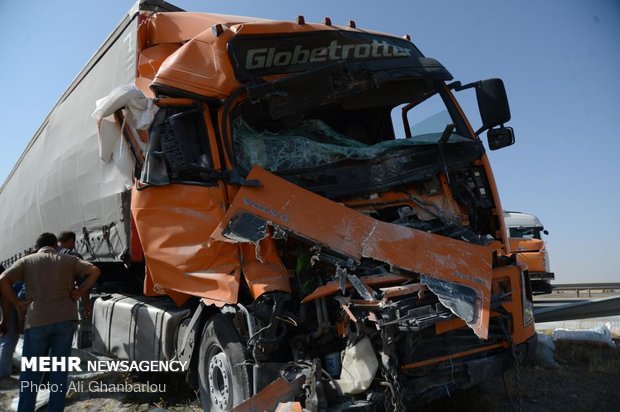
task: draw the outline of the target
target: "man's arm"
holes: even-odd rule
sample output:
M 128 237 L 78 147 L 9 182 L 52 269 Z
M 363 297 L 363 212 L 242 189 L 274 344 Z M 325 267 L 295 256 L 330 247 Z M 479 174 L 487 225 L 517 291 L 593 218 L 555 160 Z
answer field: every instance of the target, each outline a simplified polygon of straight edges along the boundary
M 30 303 L 30 300 L 19 300 L 11 284 L 18 280 L 22 280 L 23 275 L 23 271 L 19 262 L 0 275 L 0 288 L 2 292 L 3 301 L 6 300 L 12 304 L 16 309 L 20 318 L 24 316 Z M 7 312 L 4 312 L 7 316 Z
M 2 309 L 2 314 L 0 324 L 0 337 L 7 333 L 9 325 L 10 319 L 11 303 L 7 298 L 3 296 L 1 305 Z
M 79 298 L 84 296 L 86 300 L 88 297 L 88 292 L 93 285 L 95 284 L 101 273 L 100 269 L 96 266 L 91 264 L 88 270 L 85 275 L 85 279 L 79 287 L 70 291 L 72 300 L 77 301 Z
M 0 275 L 0 287 L 2 291 L 3 303 L 6 299 L 6 301 L 16 306 L 18 302 L 18 298 L 15 292 L 11 286 L 12 283 L 10 277 L 10 269 Z

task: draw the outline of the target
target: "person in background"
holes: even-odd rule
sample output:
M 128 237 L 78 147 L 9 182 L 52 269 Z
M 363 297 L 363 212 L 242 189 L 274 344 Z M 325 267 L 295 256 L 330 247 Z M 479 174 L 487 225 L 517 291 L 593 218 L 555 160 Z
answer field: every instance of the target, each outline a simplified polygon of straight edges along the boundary
M 75 232 L 69 231 L 61 231 L 58 236 L 58 252 L 62 254 L 67 254 L 75 256 L 81 259 L 83 259 L 82 255 L 75 249 L 76 240 L 76 236 Z M 92 313 L 92 306 L 89 295 L 81 297 L 80 303 L 78 304 L 80 319 L 89 319 Z M 80 281 L 78 279 L 78 287 Z
M 59 253 L 69 254 L 78 257 L 79 259 L 83 259 L 82 255 L 77 252 L 75 248 L 76 238 L 76 234 L 71 231 L 62 231 L 58 236 L 58 249 Z
M 25 327 L 22 357 L 29 358 L 45 356 L 60 358 L 70 356 L 72 339 L 78 317 L 75 301 L 89 290 L 96 281 L 100 274 L 99 268 L 74 256 L 58 253 L 56 249 L 58 240 L 53 233 L 42 233 L 36 241 L 37 252 L 18 260 L 0 276 L 0 285 L 4 298 L 11 302 L 19 314 L 25 314 Z M 26 369 L 20 373 L 20 388 L 26 388 L 20 392 L 18 412 L 33 412 L 35 407 L 38 386 L 41 382 L 43 372 Z M 67 384 L 67 371 L 51 371 L 49 375 L 49 383 L 58 385 L 59 391 L 51 392 L 48 407 L 48 411 L 63 411 Z M 26 289 L 26 300 L 19 300 L 11 285 L 16 281 L 23 281 Z M 78 289 L 74 289 L 74 281 L 77 276 L 87 277 Z
M 7 298 L 2 300 L 2 311 L 3 315 L 0 324 L 0 379 L 10 376 L 13 368 L 13 355 L 20 333 L 23 329 L 23 323 L 18 319 L 18 315 Z M 12 287 L 18 298 L 23 299 L 25 295 L 25 290 L 22 282 L 15 282 Z M 5 268 L 0 264 L 0 275 L 4 272 Z

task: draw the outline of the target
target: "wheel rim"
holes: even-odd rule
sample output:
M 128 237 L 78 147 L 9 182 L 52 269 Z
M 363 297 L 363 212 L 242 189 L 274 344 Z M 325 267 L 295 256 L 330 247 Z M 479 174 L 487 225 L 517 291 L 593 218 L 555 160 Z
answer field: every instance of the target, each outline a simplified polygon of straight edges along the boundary
M 208 378 L 210 399 L 213 405 L 222 410 L 230 409 L 231 405 L 232 385 L 230 373 L 230 367 L 225 353 L 218 349 L 213 350 L 215 352 L 210 358 L 208 366 Z

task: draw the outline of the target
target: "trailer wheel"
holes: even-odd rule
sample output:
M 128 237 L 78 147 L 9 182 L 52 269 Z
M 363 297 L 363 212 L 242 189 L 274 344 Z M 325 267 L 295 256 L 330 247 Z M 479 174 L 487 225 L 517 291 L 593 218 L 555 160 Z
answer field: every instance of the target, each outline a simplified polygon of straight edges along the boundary
M 199 354 L 199 379 L 200 395 L 202 406 L 205 411 L 230 411 L 235 406 L 250 397 L 250 391 L 248 375 L 247 357 L 244 344 L 242 344 L 230 318 L 222 314 L 216 314 L 207 324 L 203 331 Z

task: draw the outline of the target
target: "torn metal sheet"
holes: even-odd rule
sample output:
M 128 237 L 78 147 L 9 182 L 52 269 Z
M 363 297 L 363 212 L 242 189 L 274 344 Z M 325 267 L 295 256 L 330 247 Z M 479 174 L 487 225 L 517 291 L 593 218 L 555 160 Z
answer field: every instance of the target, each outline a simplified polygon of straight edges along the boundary
M 261 187 L 242 187 L 219 225 L 213 233 L 212 238 L 219 241 L 238 242 L 238 239 L 230 239 L 224 234 L 235 217 L 244 213 L 249 213 L 315 243 L 358 261 L 362 258 L 369 258 L 388 263 L 392 266 L 425 275 L 431 278 L 464 286 L 471 289 L 479 301 L 479 305 L 472 309 L 476 315 L 470 316 L 468 324 L 480 338 L 486 339 L 488 335 L 492 271 L 492 251 L 489 247 L 475 245 L 454 239 L 384 222 L 377 220 L 299 187 L 260 168 L 255 166 L 247 177 L 261 181 Z
M 472 324 L 476 323 L 476 318 L 479 312 L 478 308 L 479 302 L 473 289 L 466 286 L 433 278 L 422 274 L 421 279 L 421 284 L 425 285 L 439 298 L 440 302 L 468 324 Z
M 369 301 L 376 301 L 374 294 L 374 291 L 370 288 L 363 284 L 361 280 L 357 276 L 348 274 L 346 279 L 351 283 L 358 293 L 364 300 Z
M 361 279 L 364 284 L 368 286 L 378 286 L 404 282 L 410 279 L 402 275 L 388 274 L 386 275 L 370 276 L 364 277 Z M 334 294 L 338 291 L 340 286 L 338 281 L 331 281 L 324 285 L 319 287 L 309 295 L 302 300 L 302 303 L 310 302 L 319 298 L 329 296 Z M 352 286 L 349 282 L 345 287 L 349 290 Z M 416 292 L 420 287 L 420 285 L 415 284 Z
M 391 299 L 395 297 L 409 295 L 417 292 L 419 298 L 423 294 L 426 289 L 426 286 L 416 283 L 414 284 L 407 285 L 401 286 L 395 286 L 384 288 L 380 288 L 380 290 L 383 294 L 383 299 Z
M 255 216 L 249 213 L 242 213 L 235 216 L 230 222 L 228 226 L 224 231 L 223 235 L 228 239 L 239 242 L 249 242 L 254 243 L 258 242 L 267 236 L 267 230 L 268 226 L 266 221 Z

